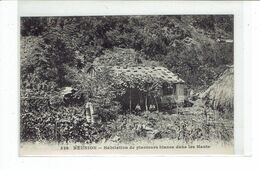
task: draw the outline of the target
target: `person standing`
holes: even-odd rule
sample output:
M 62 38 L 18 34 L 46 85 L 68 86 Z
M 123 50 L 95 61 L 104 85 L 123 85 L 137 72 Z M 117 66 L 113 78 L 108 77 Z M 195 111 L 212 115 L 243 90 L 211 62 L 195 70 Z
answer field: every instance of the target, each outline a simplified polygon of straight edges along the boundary
M 91 102 L 87 102 L 85 105 L 85 114 L 87 122 L 87 123 L 94 124 L 95 122 L 94 113 L 93 104 Z

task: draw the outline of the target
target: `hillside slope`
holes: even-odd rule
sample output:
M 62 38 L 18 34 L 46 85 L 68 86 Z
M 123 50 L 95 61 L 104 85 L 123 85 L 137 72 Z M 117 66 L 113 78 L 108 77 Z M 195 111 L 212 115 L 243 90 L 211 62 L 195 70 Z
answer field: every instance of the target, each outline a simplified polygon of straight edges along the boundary
M 95 59 L 105 55 L 119 55 L 122 50 L 118 51 L 114 49 L 124 49 L 133 53 L 132 57 L 137 57 L 146 62 L 164 66 L 170 70 L 180 75 L 187 83 L 189 87 L 199 91 L 205 89 L 213 83 L 221 73 L 225 70 L 227 65 L 233 65 L 233 43 L 224 40 L 232 40 L 233 34 L 233 16 L 185 16 L 119 16 L 85 17 L 44 17 L 22 18 L 21 21 L 21 58 L 30 58 L 34 54 L 25 51 L 36 49 L 46 45 L 50 48 L 49 53 L 54 54 L 53 58 L 57 55 L 64 53 L 63 56 L 68 57 L 72 60 L 76 60 L 78 66 L 71 68 L 78 70 L 90 65 Z M 68 80 L 64 80 L 60 79 L 56 81 L 63 81 L 63 83 L 55 82 L 60 85 L 65 85 Z M 51 52 L 52 49 L 61 49 L 62 51 Z M 24 66 L 29 67 L 30 64 L 26 60 Z M 38 55 L 44 55 L 48 51 L 43 51 Z M 47 61 L 53 63 L 52 58 Z M 124 54 L 120 56 L 124 59 Z M 63 47 L 59 46 L 62 42 Z M 71 67 L 70 64 L 65 67 Z M 44 79 L 48 81 L 48 77 Z

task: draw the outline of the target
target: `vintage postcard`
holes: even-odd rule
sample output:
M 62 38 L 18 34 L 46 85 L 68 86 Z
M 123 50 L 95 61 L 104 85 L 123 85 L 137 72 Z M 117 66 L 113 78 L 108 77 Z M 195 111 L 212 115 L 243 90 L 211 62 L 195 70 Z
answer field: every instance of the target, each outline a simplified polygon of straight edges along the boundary
M 20 18 L 20 155 L 80 155 L 133 154 L 137 155 L 166 154 L 234 154 L 234 23 L 234 15 L 121 15 L 105 16 L 24 16 Z

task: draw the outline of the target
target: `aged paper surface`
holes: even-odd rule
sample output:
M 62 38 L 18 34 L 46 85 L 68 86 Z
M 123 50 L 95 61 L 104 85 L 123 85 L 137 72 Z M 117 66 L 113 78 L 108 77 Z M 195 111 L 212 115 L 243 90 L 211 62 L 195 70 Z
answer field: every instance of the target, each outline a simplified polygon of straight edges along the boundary
M 43 155 L 96 155 L 117 154 L 121 155 L 130 154 L 144 155 L 201 154 L 234 154 L 234 41 L 234 15 L 132 15 L 102 16 L 37 16 L 24 16 L 20 18 L 20 66 L 21 70 L 20 123 L 20 156 Z

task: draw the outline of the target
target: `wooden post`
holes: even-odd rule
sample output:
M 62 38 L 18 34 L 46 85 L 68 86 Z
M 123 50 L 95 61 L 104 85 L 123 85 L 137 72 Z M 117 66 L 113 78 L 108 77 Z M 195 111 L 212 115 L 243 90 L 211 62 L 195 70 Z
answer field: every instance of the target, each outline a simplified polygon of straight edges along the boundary
M 174 99 L 175 105 L 176 103 L 176 109 L 178 115 L 179 113 L 178 109 L 179 111 L 178 107 L 178 103 L 177 96 L 175 96 Z M 171 102 L 171 106 L 172 108 L 172 104 Z
M 156 110 L 159 111 L 158 104 L 156 97 L 157 96 L 154 97 L 156 105 Z
M 178 102 L 176 102 L 177 108 L 177 114 L 179 114 Z
M 148 94 L 146 94 L 145 101 L 145 108 L 147 112 L 148 110 L 147 102 Z
M 132 110 L 132 103 L 131 96 L 132 98 L 131 91 L 131 87 L 130 89 L 129 102 L 130 114 Z

